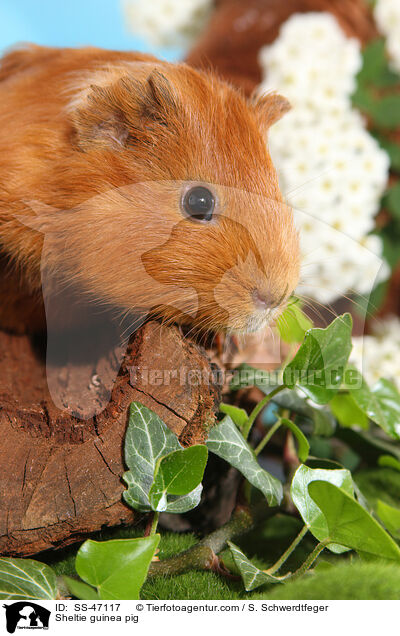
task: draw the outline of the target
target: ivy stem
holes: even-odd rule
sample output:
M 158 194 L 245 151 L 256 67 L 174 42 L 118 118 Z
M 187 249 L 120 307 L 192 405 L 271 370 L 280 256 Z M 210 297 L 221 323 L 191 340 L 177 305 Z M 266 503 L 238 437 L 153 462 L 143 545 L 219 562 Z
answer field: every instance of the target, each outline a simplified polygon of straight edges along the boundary
M 254 450 L 255 455 L 257 456 L 263 449 L 270 440 L 275 433 L 280 427 L 282 423 L 282 421 L 280 418 L 270 429 L 268 432 Z
M 296 570 L 291 578 L 298 577 L 304 574 L 308 570 L 319 555 L 331 541 L 329 539 L 325 539 L 325 540 L 319 543 L 310 554 L 300 568 Z
M 159 517 L 160 512 L 155 511 L 153 515 L 153 517 L 151 525 L 149 534 L 150 536 L 155 534 L 158 525 Z
M 280 385 L 274 389 L 259 402 L 254 408 L 250 414 L 246 423 L 243 427 L 242 432 L 245 439 L 247 439 L 256 418 L 261 411 L 275 395 L 287 387 L 284 385 Z
M 275 564 L 265 571 L 269 574 L 273 574 L 278 571 L 298 545 L 308 531 L 308 527 L 305 525 L 284 553 Z
M 195 569 L 200 570 L 211 570 L 215 568 L 216 560 L 216 555 L 226 547 L 227 541 L 247 532 L 258 523 L 276 514 L 277 508 L 270 508 L 264 500 L 251 507 L 238 507 L 230 520 L 223 526 L 204 538 L 197 544 L 185 551 L 169 558 L 151 563 L 148 576 L 150 577 L 163 575 L 166 576 L 180 573 Z

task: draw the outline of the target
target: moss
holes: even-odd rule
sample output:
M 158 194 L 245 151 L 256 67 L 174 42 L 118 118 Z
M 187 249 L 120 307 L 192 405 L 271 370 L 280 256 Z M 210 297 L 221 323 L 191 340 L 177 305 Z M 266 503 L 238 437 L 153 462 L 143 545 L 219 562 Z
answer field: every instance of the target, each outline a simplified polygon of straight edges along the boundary
M 183 600 L 232 600 L 244 597 L 244 591 L 240 581 L 236 582 L 221 577 L 211 572 L 196 572 L 195 571 L 171 577 L 158 577 L 147 581 L 142 589 L 141 598 L 152 600 L 157 599 L 164 600 L 168 599 Z
M 251 598 L 256 599 L 283 600 L 398 600 L 400 596 L 400 566 L 381 562 L 365 563 L 355 560 L 339 564 L 326 569 L 309 573 L 301 579 L 271 589 L 263 593 L 254 593 Z

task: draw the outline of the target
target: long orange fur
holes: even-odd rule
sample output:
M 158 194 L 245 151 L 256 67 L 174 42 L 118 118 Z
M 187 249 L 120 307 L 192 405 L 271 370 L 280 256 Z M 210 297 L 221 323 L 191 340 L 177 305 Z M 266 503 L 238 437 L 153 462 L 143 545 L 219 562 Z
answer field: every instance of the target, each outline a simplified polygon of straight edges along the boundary
M 271 306 L 281 307 L 297 283 L 299 267 L 299 244 L 290 209 L 283 202 L 276 175 L 265 142 L 268 129 L 288 108 L 286 100 L 275 94 L 251 101 L 212 74 L 197 71 L 184 64 L 170 64 L 142 54 L 94 49 L 57 49 L 28 45 L 7 54 L 0 64 L 0 326 L 17 331 L 34 331 L 45 326 L 42 292 L 43 273 L 81 291 L 96 302 L 128 313 L 141 306 L 166 319 L 192 323 L 201 328 L 251 330 L 265 323 L 254 303 L 254 291 L 271 300 Z M 219 213 L 211 224 L 199 223 L 183 216 L 180 206 L 181 192 L 186 183 L 210 184 L 218 200 Z

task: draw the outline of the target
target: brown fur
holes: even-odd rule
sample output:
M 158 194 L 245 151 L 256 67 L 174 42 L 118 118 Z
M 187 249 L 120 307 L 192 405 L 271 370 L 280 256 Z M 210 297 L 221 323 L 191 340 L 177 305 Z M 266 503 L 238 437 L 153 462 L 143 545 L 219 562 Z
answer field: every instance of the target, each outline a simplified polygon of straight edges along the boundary
M 290 209 L 284 205 L 275 172 L 265 144 L 265 130 L 288 109 L 285 99 L 273 94 L 255 102 L 246 100 L 240 93 L 211 74 L 199 72 L 183 64 L 172 65 L 141 54 L 93 49 L 53 49 L 30 45 L 4 56 L 0 68 L 0 325 L 9 329 L 33 331 L 44 326 L 44 315 L 41 297 L 42 275 L 80 290 L 94 301 L 128 312 L 140 306 L 169 319 L 212 329 L 254 329 L 264 324 L 265 312 L 256 311 L 253 294 L 256 289 L 275 306 L 281 307 L 297 283 L 299 263 L 298 239 Z M 219 201 L 213 222 L 203 224 L 185 217 L 180 210 L 181 189 L 189 182 L 210 184 Z

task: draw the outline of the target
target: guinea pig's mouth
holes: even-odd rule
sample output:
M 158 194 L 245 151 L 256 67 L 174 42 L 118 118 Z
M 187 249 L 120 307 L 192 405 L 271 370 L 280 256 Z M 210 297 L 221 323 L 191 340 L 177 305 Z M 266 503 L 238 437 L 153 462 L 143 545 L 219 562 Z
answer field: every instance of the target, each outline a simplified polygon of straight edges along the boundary
M 280 312 L 280 308 L 273 308 L 262 311 L 258 310 L 249 315 L 246 321 L 243 332 L 248 333 L 252 333 L 263 330 L 273 322 L 278 316 Z

